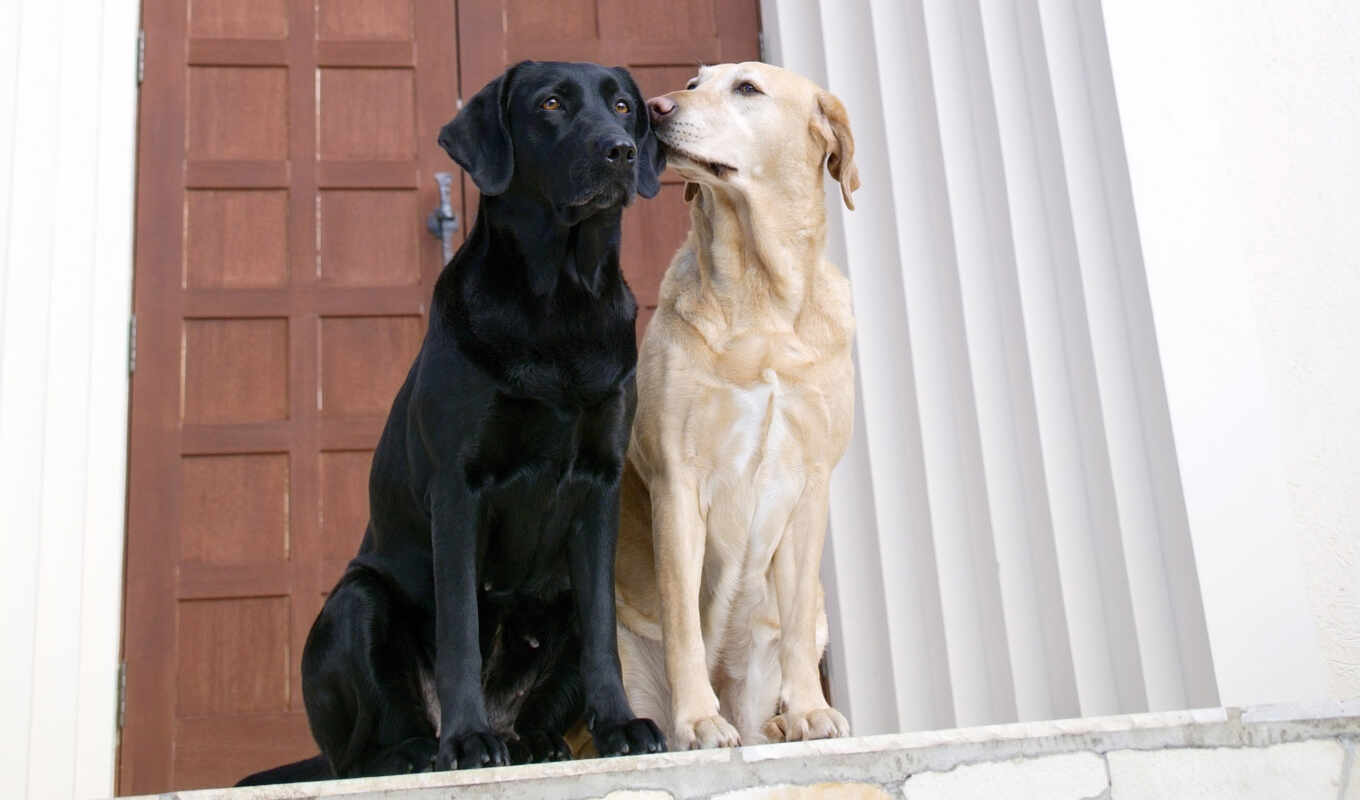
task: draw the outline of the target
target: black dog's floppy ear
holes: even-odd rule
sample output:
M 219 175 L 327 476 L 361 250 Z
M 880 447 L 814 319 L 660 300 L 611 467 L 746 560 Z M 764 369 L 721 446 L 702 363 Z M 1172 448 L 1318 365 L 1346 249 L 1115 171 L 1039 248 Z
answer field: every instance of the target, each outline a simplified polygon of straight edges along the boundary
M 513 75 L 519 65 L 515 65 L 481 89 L 439 133 L 438 143 L 471 177 L 483 195 L 497 195 L 506 191 L 510 184 L 514 169 L 514 152 L 508 125 L 507 99 Z
M 664 170 L 666 161 L 663 147 L 652 130 L 649 112 L 641 93 L 628 70 L 622 67 L 614 67 L 613 71 L 620 76 L 624 87 L 631 95 L 635 116 L 634 136 L 638 151 L 637 172 L 637 192 L 645 198 L 655 197 L 660 192 L 660 174 Z
M 639 194 L 647 198 L 655 197 L 661 191 L 660 175 L 664 170 L 666 163 L 664 148 L 652 130 L 647 114 L 644 110 L 642 123 L 646 130 L 639 147 L 639 157 L 637 183 Z

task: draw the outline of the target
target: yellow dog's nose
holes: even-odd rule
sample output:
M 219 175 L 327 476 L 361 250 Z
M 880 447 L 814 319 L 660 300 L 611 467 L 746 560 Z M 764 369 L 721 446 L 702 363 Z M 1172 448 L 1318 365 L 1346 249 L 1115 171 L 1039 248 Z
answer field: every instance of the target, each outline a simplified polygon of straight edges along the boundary
M 676 103 L 672 100 L 665 96 L 658 96 L 647 101 L 647 105 L 653 122 L 658 122 L 671 113 L 676 109 Z

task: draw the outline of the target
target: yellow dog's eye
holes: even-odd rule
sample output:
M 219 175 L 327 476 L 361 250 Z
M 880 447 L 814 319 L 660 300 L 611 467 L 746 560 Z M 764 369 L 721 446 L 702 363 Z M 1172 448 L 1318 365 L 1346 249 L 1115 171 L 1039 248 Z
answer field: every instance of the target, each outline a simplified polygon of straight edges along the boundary
M 747 95 L 753 95 L 762 93 L 755 85 L 748 81 L 746 81 L 739 84 L 735 87 L 735 91 L 740 94 Z
M 698 79 L 696 78 L 689 81 L 686 86 L 686 90 L 692 90 L 696 88 L 698 84 Z
M 554 96 L 550 96 L 540 103 L 540 108 L 550 111 L 560 109 L 561 104 L 558 98 Z
M 630 110 L 630 106 L 625 100 L 617 100 L 614 105 L 614 110 L 620 114 L 627 114 Z

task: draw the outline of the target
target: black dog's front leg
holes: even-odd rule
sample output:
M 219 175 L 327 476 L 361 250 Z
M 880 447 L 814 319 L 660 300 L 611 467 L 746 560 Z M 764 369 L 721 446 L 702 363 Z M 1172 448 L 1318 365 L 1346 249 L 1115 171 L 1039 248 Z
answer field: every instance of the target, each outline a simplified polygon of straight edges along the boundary
M 583 503 L 585 510 L 568 543 L 572 588 L 581 624 L 581 675 L 585 684 L 586 720 L 599 754 L 604 756 L 661 752 L 666 749 L 663 736 L 652 720 L 635 718 L 624 693 L 617 644 L 616 615 L 613 583 L 615 547 L 618 533 L 619 507 L 619 489 L 617 481 Z
M 490 731 L 481 682 L 482 656 L 480 646 L 476 584 L 477 576 L 477 508 L 466 483 L 456 478 L 431 483 L 431 526 L 436 614 L 436 686 L 441 708 L 440 740 L 435 769 L 468 768 L 510 764 L 506 744 Z

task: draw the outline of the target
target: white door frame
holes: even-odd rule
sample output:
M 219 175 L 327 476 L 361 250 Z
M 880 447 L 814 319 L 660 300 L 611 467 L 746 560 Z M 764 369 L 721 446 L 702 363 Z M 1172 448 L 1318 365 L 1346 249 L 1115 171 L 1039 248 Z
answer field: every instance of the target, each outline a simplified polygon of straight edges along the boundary
M 0 232 L 0 496 L 9 576 L 0 589 L 6 614 L 5 639 L 13 649 L 0 662 L 0 795 L 7 797 L 87 797 L 112 795 L 115 759 L 124 540 L 129 338 L 132 283 L 139 3 L 134 0 L 18 0 L 0 9 L 0 43 L 9 57 L 0 61 Z

